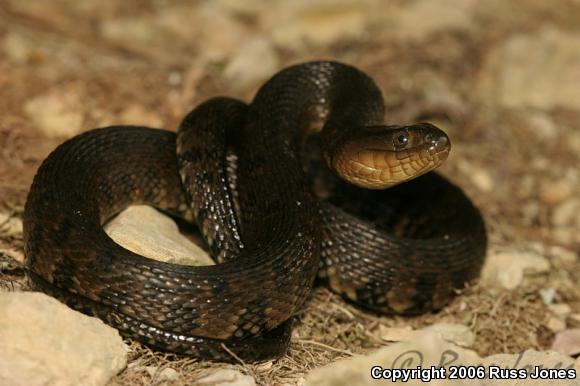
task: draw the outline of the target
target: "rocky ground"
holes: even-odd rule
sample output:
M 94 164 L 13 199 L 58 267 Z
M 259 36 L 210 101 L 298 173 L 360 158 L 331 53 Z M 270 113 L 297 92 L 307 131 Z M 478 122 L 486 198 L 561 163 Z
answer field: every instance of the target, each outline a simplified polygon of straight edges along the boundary
M 333 384 L 366 384 L 372 362 L 391 363 L 400 354 L 419 347 L 426 364 L 442 355 L 439 350 L 450 345 L 462 363 L 515 363 L 517 356 L 494 355 L 527 352 L 519 363 L 571 366 L 580 352 L 580 95 L 580 1 L 547 1 L 403 0 L 194 1 L 131 0 L 127 1 L 7 0 L 0 3 L 0 304 L 0 383 L 18 384 L 14 374 L 26 374 L 40 384 L 79 384 L 146 385 L 226 384 L 230 385 Z M 221 365 L 159 353 L 133 342 L 123 342 L 103 324 L 77 317 L 44 296 L 19 293 L 28 289 L 24 275 L 21 218 L 26 195 L 36 169 L 51 150 L 67 138 L 90 128 L 115 124 L 134 124 L 175 129 L 183 115 L 205 98 L 219 94 L 249 99 L 263 80 L 287 64 L 326 57 L 352 63 L 374 77 L 385 94 L 389 122 L 431 121 L 448 131 L 454 149 L 442 172 L 465 190 L 484 213 L 490 237 L 488 260 L 480 283 L 468 289 L 440 313 L 411 318 L 379 316 L 357 309 L 320 287 L 300 316 L 289 353 L 278 361 L 255 364 Z M 379 353 L 311 372 L 340 358 L 366 353 L 386 345 Z M 174 229 L 169 229 L 169 245 L 182 244 Z M 181 252 L 171 256 L 179 261 Z

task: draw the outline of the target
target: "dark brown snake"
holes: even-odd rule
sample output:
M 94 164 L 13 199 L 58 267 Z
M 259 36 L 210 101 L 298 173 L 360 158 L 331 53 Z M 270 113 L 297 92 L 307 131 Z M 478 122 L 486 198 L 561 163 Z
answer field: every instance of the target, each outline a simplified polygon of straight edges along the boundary
M 28 197 L 24 214 L 25 253 L 31 285 L 60 299 L 76 309 L 99 317 L 125 335 L 160 349 L 218 360 L 231 360 L 230 351 L 249 361 L 280 356 L 288 346 L 291 319 L 310 293 L 316 276 L 347 299 L 379 312 L 411 314 L 442 308 L 457 290 L 478 275 L 485 254 L 486 234 L 481 215 L 462 191 L 431 170 L 446 159 L 450 148 L 448 137 L 433 125 L 385 126 L 383 100 L 379 89 L 367 75 L 352 67 L 334 62 L 311 62 L 283 69 L 262 87 L 250 105 L 228 98 L 214 98 L 200 105 L 184 119 L 177 133 L 142 127 L 119 126 L 92 130 L 70 139 L 54 150 L 39 168 Z M 130 204 L 147 203 L 175 216 L 194 218 L 217 265 L 196 267 L 175 265 L 144 258 L 112 242 L 101 225 Z M 307 156 L 305 150 L 318 143 L 322 156 Z M 325 160 L 334 173 L 317 166 Z M 386 190 L 377 190 L 419 177 Z

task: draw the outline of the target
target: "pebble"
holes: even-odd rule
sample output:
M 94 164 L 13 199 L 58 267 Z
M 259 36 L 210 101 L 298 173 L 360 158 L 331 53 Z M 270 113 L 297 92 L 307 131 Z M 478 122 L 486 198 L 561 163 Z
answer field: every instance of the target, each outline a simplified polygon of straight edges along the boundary
M 231 60 L 225 67 L 224 74 L 231 83 L 232 88 L 238 90 L 242 90 L 263 82 L 279 69 L 280 63 L 278 56 L 273 47 L 270 41 L 262 37 L 257 37 L 241 44 L 235 51 Z
M 168 367 L 158 370 L 158 367 L 152 366 L 145 366 L 145 370 L 149 375 L 157 383 L 155 384 L 166 382 L 173 382 L 178 380 L 180 376 L 178 372 L 172 368 Z
M 533 33 L 515 35 L 503 42 L 495 49 L 491 51 L 483 68 L 480 85 L 482 93 L 498 101 L 500 105 L 509 108 L 533 108 L 543 110 L 548 110 L 557 108 L 580 109 L 580 94 L 576 88 L 580 81 L 580 46 L 578 42 L 580 38 L 580 33 L 568 33 L 551 25 L 540 29 Z
M 84 119 L 78 96 L 73 93 L 63 93 L 54 91 L 50 93 L 34 97 L 26 102 L 24 106 L 25 113 L 35 126 L 45 135 L 50 138 L 59 137 L 71 137 L 81 132 Z
M 0 380 L 0 384 L 15 386 L 43 386 L 47 385 L 72 386 L 83 385 L 92 386 L 105 385 L 111 377 L 124 368 L 127 362 L 127 349 L 117 330 L 104 324 L 101 320 L 87 316 L 69 308 L 55 299 L 44 294 L 33 292 L 0 293 Z
M 143 205 L 130 206 L 105 225 L 105 231 L 115 242 L 136 253 L 156 260 L 170 263 L 186 265 L 213 265 L 214 263 L 207 253 L 180 233 L 176 223 L 170 218 L 151 207 Z
M 565 355 L 575 356 L 580 354 L 580 327 L 575 329 L 570 329 L 561 331 L 557 333 L 551 347 L 552 350 L 556 351 Z
M 544 303 L 545 304 L 549 306 L 550 305 L 554 302 L 555 297 L 557 293 L 555 288 L 552 287 L 548 288 L 540 289 L 539 292 L 541 298 Z
M 256 386 L 255 380 L 251 376 L 243 374 L 241 372 L 231 369 L 218 369 L 203 377 L 197 380 L 196 379 L 196 385 L 203 386 Z
M 552 304 L 548 306 L 548 309 L 555 315 L 559 317 L 564 318 L 572 312 L 571 308 L 568 304 L 562 303 L 558 304 Z
M 580 226 L 580 199 L 574 198 L 565 201 L 561 203 L 553 209 L 551 216 L 551 222 L 554 226 L 558 227 L 571 226 L 573 225 Z
M 557 317 L 550 317 L 547 322 L 546 325 L 551 331 L 555 332 L 559 332 L 565 330 L 567 326 L 565 321 Z
M 159 115 L 155 113 L 150 109 L 145 108 L 143 105 L 137 104 L 131 104 L 121 111 L 116 124 L 138 125 L 150 127 L 163 127 L 163 119 Z
M 567 180 L 563 179 L 562 180 L 552 181 L 542 181 L 540 188 L 540 198 L 545 204 L 550 205 L 554 205 L 558 204 L 562 202 L 568 198 L 573 194 L 573 188 Z
M 551 246 L 548 250 L 548 254 L 554 258 L 558 259 L 563 262 L 568 263 L 573 263 L 577 261 L 579 256 L 576 252 L 560 246 Z
M 482 280 L 487 284 L 494 286 L 500 286 L 506 289 L 511 290 L 517 288 L 522 282 L 526 274 L 536 274 L 548 271 L 550 267 L 548 260 L 538 253 L 531 251 L 503 251 L 489 254 L 484 265 L 482 272 Z
M 410 327 L 387 327 L 383 325 L 379 325 L 379 336 L 382 340 L 392 342 L 396 342 L 407 341 L 411 340 L 415 333 L 415 331 Z

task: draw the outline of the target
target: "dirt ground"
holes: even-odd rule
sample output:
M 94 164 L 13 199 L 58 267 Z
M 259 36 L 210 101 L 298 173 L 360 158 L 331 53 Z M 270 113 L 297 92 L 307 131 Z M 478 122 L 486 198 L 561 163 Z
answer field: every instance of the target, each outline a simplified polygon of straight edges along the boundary
M 469 288 L 441 312 L 413 318 L 373 315 L 351 306 L 324 288 L 318 288 L 300 316 L 289 353 L 280 360 L 256 365 L 220 365 L 155 352 L 131 342 L 130 366 L 110 382 L 114 385 L 160 384 L 159 373 L 168 366 L 179 371 L 181 380 L 166 384 L 187 384 L 211 367 L 233 367 L 253 376 L 259 384 L 297 384 L 309 370 L 354 353 L 363 353 L 384 344 L 379 335 L 380 326 L 424 326 L 442 320 L 469 325 L 476 334 L 475 348 L 480 355 L 550 348 L 556 331 L 549 323 L 552 304 L 568 304 L 570 315 L 580 314 L 580 217 L 580 45 L 580 1 L 516 0 L 512 1 L 430 0 L 306 1 L 192 1 L 131 0 L 127 1 L 8 0 L 0 2 L 0 265 L 0 289 L 12 291 L 26 290 L 19 223 L 29 186 L 40 163 L 56 145 L 84 130 L 114 124 L 146 125 L 174 130 L 184 115 L 199 102 L 215 94 L 249 99 L 262 82 L 285 65 L 312 59 L 334 59 L 350 63 L 369 73 L 381 87 L 386 98 L 388 122 L 432 121 L 448 132 L 454 146 L 450 157 L 440 171 L 465 190 L 484 214 L 489 234 L 489 254 L 508 251 L 537 253 L 549 261 L 550 270 L 527 277 L 513 290 L 479 284 Z M 565 328 L 579 327 L 567 318 Z

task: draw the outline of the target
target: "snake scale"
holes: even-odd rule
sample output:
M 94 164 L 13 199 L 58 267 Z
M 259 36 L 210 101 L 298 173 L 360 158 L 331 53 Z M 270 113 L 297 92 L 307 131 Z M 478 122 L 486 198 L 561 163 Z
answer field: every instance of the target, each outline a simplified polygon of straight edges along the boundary
M 401 126 L 385 126 L 382 94 L 370 77 L 350 65 L 318 60 L 283 69 L 264 84 L 250 104 L 226 97 L 211 98 L 186 115 L 177 133 L 144 127 L 116 126 L 87 131 L 59 145 L 40 166 L 30 190 L 23 217 L 26 262 L 32 287 L 56 297 L 77 310 L 99 317 L 124 335 L 160 349 L 217 360 L 231 360 L 231 351 L 246 361 L 277 357 L 286 350 L 290 337 L 292 316 L 299 310 L 310 293 L 316 278 L 344 297 L 367 308 L 384 313 L 415 314 L 443 307 L 457 290 L 478 275 L 485 254 L 486 232 L 480 213 L 461 190 L 431 170 L 446 160 L 450 147 L 448 136 L 428 123 Z M 205 239 L 207 249 L 218 265 L 193 267 L 155 261 L 136 254 L 111 241 L 101 225 L 130 204 L 148 204 L 170 214 L 195 221 Z M 309 150 L 316 145 L 322 150 L 316 154 Z

